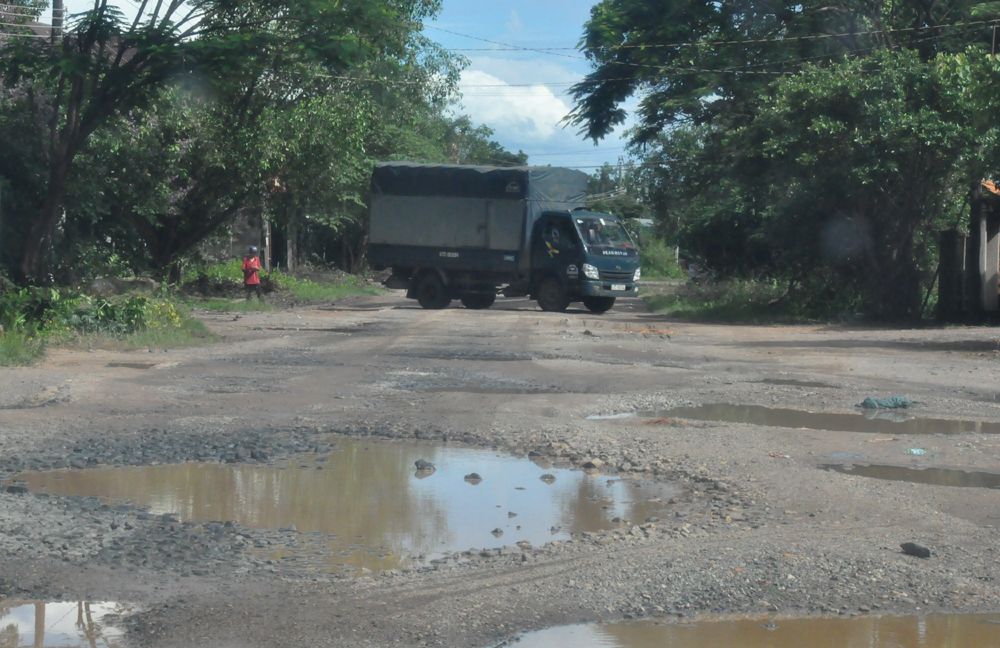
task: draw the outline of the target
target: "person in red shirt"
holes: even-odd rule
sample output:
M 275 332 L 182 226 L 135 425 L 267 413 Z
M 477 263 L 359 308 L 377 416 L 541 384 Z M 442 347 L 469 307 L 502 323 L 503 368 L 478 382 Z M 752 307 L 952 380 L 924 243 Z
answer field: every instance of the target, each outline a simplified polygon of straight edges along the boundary
M 262 295 L 259 277 L 259 272 L 262 268 L 258 255 L 258 250 L 256 246 L 250 246 L 248 255 L 243 260 L 242 268 L 244 275 L 244 283 L 246 294 L 246 299 L 249 301 L 254 290 L 259 301 L 262 301 Z

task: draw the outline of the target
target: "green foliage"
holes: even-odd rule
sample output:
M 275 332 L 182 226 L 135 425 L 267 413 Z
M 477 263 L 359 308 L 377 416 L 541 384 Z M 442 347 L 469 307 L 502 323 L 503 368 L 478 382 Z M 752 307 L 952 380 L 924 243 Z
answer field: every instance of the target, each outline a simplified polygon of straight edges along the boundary
M 651 312 L 668 314 L 686 320 L 753 324 L 782 322 L 787 323 L 814 321 L 820 315 L 813 311 L 800 300 L 788 297 L 787 291 L 776 282 L 740 280 L 728 280 L 720 283 L 700 284 L 688 283 L 672 292 L 647 296 L 642 299 Z
M 322 283 L 273 272 L 270 276 L 275 282 L 279 286 L 290 291 L 295 298 L 308 301 L 317 301 L 337 299 L 354 295 L 368 295 L 381 294 L 381 290 L 375 287 L 361 285 L 359 278 L 355 277 L 341 283 Z
M 974 42 L 980 51 L 988 50 L 991 37 L 989 26 L 961 27 L 963 21 L 995 17 L 997 7 L 970 0 L 950 0 L 941 3 L 846 0 L 837 4 L 826 0 L 738 0 L 722 3 L 706 0 L 676 0 L 666 4 L 649 0 L 602 0 L 593 6 L 582 44 L 595 70 L 572 89 L 577 103 L 569 121 L 588 137 L 598 140 L 627 119 L 622 104 L 639 92 L 634 142 L 651 142 L 671 128 L 682 123 L 742 126 L 751 121 L 762 98 L 769 96 L 771 81 L 780 74 L 799 72 L 805 64 L 864 57 L 877 50 L 909 50 L 923 61 L 930 61 L 941 53 L 960 52 Z
M 223 311 L 248 312 L 263 311 L 268 312 L 274 310 L 274 307 L 269 303 L 253 299 L 249 300 L 243 299 L 228 299 L 214 298 L 207 300 L 192 302 L 193 306 L 210 310 Z
M 22 331 L 0 332 L 0 366 L 23 366 L 32 364 L 40 359 L 44 355 L 45 347 L 42 339 L 27 332 Z
M 677 263 L 675 256 L 675 249 L 667 244 L 661 239 L 652 235 L 645 235 L 640 250 L 642 280 L 655 280 L 683 279 L 687 276 Z

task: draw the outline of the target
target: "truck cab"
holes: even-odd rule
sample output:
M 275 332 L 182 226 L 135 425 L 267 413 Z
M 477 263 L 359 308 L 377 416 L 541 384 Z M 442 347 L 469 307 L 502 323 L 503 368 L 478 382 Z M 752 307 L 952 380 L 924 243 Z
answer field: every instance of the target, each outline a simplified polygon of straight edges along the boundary
M 545 311 L 564 311 L 573 301 L 581 301 L 591 312 L 602 313 L 612 308 L 617 297 L 638 296 L 637 283 L 640 278 L 640 261 L 637 247 L 620 221 L 614 216 L 578 209 L 564 212 L 546 212 L 536 221 L 532 235 L 531 258 L 531 295 Z

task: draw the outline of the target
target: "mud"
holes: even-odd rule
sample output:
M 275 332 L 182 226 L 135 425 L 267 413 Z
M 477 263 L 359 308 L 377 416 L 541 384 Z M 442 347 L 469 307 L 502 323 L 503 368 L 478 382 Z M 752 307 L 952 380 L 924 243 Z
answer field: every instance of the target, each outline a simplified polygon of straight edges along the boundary
M 439 560 L 462 560 L 462 552 L 494 549 L 502 536 L 501 546 L 542 545 L 549 541 L 570 539 L 572 535 L 606 530 L 661 514 L 679 489 L 667 483 L 605 478 L 595 473 L 540 467 L 530 461 L 473 449 L 450 448 L 432 444 L 378 442 L 374 440 L 336 439 L 333 453 L 305 455 L 270 466 L 209 463 L 24 473 L 16 478 L 30 490 L 66 497 L 93 497 L 107 504 L 127 504 L 157 516 L 173 516 L 179 523 L 235 522 L 248 529 L 296 530 L 294 546 L 275 538 L 254 544 L 257 553 L 273 560 L 299 560 L 321 571 L 366 573 L 375 570 L 402 569 Z M 432 462 L 434 470 L 415 470 L 417 460 Z M 481 479 L 463 480 L 463 476 L 475 472 Z M 556 479 L 541 480 L 548 473 Z
M 723 403 L 713 403 L 692 407 L 676 407 L 671 409 L 630 412 L 613 415 L 591 416 L 591 420 L 639 418 L 643 419 L 672 418 L 731 423 L 740 423 L 760 426 L 874 434 L 918 435 L 944 434 L 951 435 L 968 433 L 985 434 L 1000 434 L 1000 423 L 941 419 L 914 416 L 902 410 L 869 410 L 864 413 L 850 414 L 827 412 L 813 412 L 753 405 L 738 405 Z
M 936 648 L 979 647 L 996 646 L 1000 641 L 1000 615 L 947 615 L 881 616 L 865 614 L 847 617 L 802 619 L 761 616 L 743 620 L 656 624 L 650 623 L 615 623 L 555 628 L 525 635 L 517 645 L 524 648 L 703 648 L 802 648 Z
M 829 470 L 844 474 L 879 479 L 942 486 L 966 488 L 984 488 L 995 489 L 1000 488 L 1000 474 L 974 471 L 955 470 L 940 468 L 912 468 L 897 466 L 879 465 L 827 464 L 822 466 L 825 470 Z

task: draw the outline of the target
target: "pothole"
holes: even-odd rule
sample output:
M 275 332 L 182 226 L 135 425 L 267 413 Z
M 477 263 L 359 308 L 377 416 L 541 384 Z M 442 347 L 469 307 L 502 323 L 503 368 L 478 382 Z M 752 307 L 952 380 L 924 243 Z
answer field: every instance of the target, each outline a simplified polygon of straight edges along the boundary
M 123 615 L 133 612 L 133 608 L 120 603 L 79 601 L 73 602 L 3 601 L 0 605 L 0 646 L 13 648 L 30 646 L 38 648 L 60 647 L 65 648 L 117 648 L 124 645 L 124 631 L 112 625 L 120 620 Z
M 498 387 L 468 386 L 457 385 L 459 386 L 443 386 L 422 388 L 413 390 L 428 393 L 463 393 L 486 394 L 509 395 L 550 394 L 556 394 L 563 393 L 561 390 L 553 388 Z
M 927 614 L 910 616 L 876 616 L 801 618 L 760 617 L 749 619 L 684 623 L 629 622 L 558 627 L 523 635 L 517 645 L 521 648 L 700 648 L 708 646 L 715 648 L 856 648 L 951 648 L 957 646 L 995 646 L 1000 628 L 1000 615 Z
M 683 406 L 665 410 L 632 412 L 601 416 L 587 416 L 589 420 L 646 418 L 676 418 L 705 421 L 752 424 L 758 426 L 881 434 L 915 435 L 976 433 L 981 434 L 1000 434 L 1000 423 L 978 421 L 912 417 L 899 411 L 871 410 L 857 414 L 818 412 L 751 405 L 739 405 L 719 403 L 696 406 Z
M 399 354 L 399 357 L 406 358 L 448 361 L 500 362 L 522 362 L 534 360 L 531 355 L 525 355 L 478 352 L 457 352 L 455 353 L 425 353 Z
M 756 382 L 778 386 L 793 386 L 807 388 L 825 388 L 836 389 L 839 387 L 827 383 L 811 381 L 807 381 L 792 379 L 764 379 Z
M 151 362 L 109 362 L 106 366 L 110 368 L 126 368 L 142 370 L 147 370 L 154 367 L 159 363 Z
M 914 468 L 886 465 L 828 464 L 824 464 L 820 468 L 844 474 L 887 480 L 911 482 L 929 485 L 976 488 L 1000 488 L 1000 474 L 984 472 L 936 468 Z
M 660 512 L 677 489 L 676 485 L 607 478 L 565 469 L 543 468 L 530 461 L 484 451 L 425 444 L 337 438 L 335 451 L 321 457 L 311 453 L 274 466 L 208 463 L 21 473 L 18 477 L 30 491 L 65 496 L 94 496 L 105 502 L 147 507 L 153 515 L 175 514 L 181 523 L 233 521 L 244 527 L 284 532 L 252 539 L 249 549 L 276 562 L 294 561 L 327 571 L 356 571 L 404 568 L 424 560 L 460 561 L 463 553 L 527 543 L 535 546 L 581 533 L 618 527 L 615 517 L 640 523 Z M 415 467 L 418 459 L 434 465 L 433 469 Z M 464 479 L 475 472 L 482 480 Z

